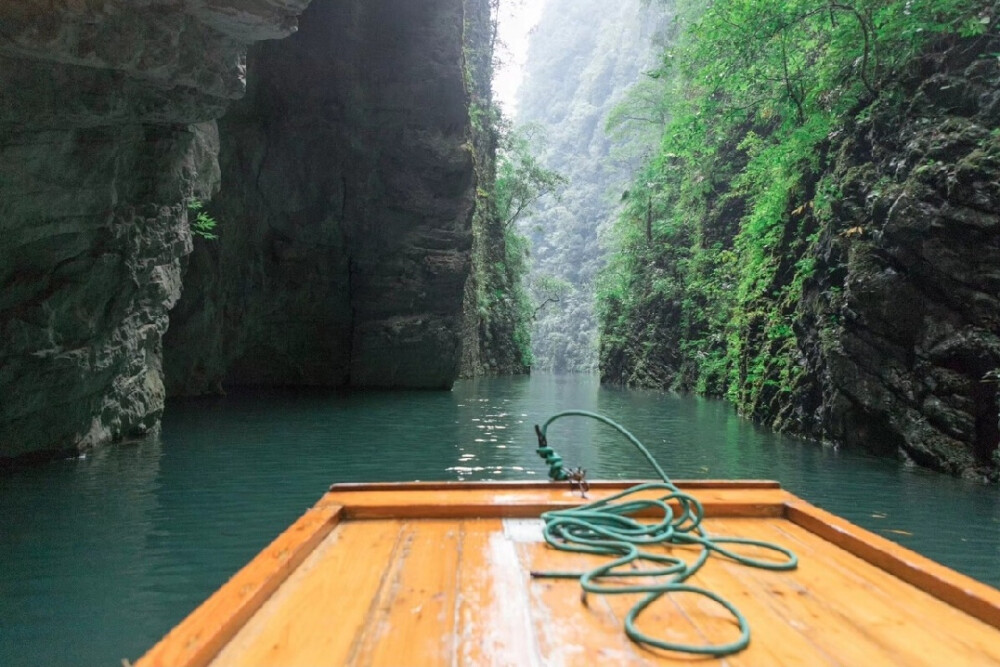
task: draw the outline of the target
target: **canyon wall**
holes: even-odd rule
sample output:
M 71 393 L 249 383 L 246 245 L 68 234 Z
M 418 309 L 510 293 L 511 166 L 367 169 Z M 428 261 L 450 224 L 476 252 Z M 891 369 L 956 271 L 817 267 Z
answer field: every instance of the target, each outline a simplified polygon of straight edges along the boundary
M 746 235 L 752 202 L 738 177 L 750 158 L 747 125 L 727 139 L 710 171 L 714 179 L 696 208 L 677 205 L 691 224 L 657 228 L 655 202 L 638 207 L 637 246 L 649 249 L 631 285 L 606 301 L 602 345 L 602 375 L 605 382 L 673 388 L 729 397 L 741 412 L 770 427 L 868 451 L 971 479 L 1000 479 L 1000 433 L 997 407 L 1000 402 L 1000 154 L 1000 36 L 988 33 L 977 37 L 956 35 L 934 40 L 908 61 L 878 95 L 859 104 L 818 141 L 776 212 L 765 219 L 769 235 Z M 754 276 L 752 296 L 739 303 L 732 296 L 746 275 Z M 763 258 L 756 265 L 731 258 Z M 642 236 L 642 214 L 652 224 Z
M 900 456 L 946 472 L 993 476 L 1000 474 L 997 372 L 1000 367 L 1000 183 L 1000 68 L 995 57 L 982 57 L 1000 48 L 1000 38 L 962 41 L 931 53 L 912 65 L 902 85 L 904 103 L 884 101 L 845 129 L 843 142 L 836 144 L 832 175 L 841 196 L 832 207 L 839 224 L 818 239 L 816 277 L 806 285 L 799 309 L 805 380 L 784 400 L 770 405 L 780 424 L 842 442 Z
M 463 8 L 461 0 L 405 0 L 349 1 L 315 0 L 303 16 L 301 30 L 289 39 L 255 45 L 248 56 L 248 93 L 220 122 L 222 189 L 208 209 L 218 221 L 218 241 L 197 240 L 184 279 L 185 289 L 166 338 L 166 374 L 171 394 L 204 394 L 239 385 L 288 385 L 449 388 L 457 373 L 462 293 L 469 270 L 470 225 L 475 193 L 463 59 Z
M 465 9 L 462 0 L 333 1 L 309 0 L 233 0 L 110 2 L 29 0 L 0 9 L 0 345 L 0 462 L 77 451 L 108 442 L 142 438 L 158 429 L 166 395 L 211 393 L 234 385 L 449 387 L 458 372 L 463 291 L 469 271 L 470 225 L 475 189 L 464 62 Z M 218 222 L 216 241 L 192 234 L 193 204 L 200 201 Z
M 161 338 L 168 325 L 168 312 L 181 292 L 181 258 L 191 250 L 187 204 L 193 197 L 208 198 L 218 187 L 216 118 L 243 92 L 247 43 L 290 35 L 307 0 L 206 0 L 202 2 L 95 2 L 23 0 L 0 7 L 0 252 L 0 459 L 42 451 L 70 450 L 142 435 L 157 427 L 165 396 L 161 368 Z
M 610 137 L 605 127 L 630 87 L 642 78 L 643 69 L 652 65 L 662 46 L 659 37 L 670 14 L 660 3 L 626 0 L 609 5 L 601 0 L 550 0 L 532 37 L 519 98 L 518 123 L 540 125 L 545 141 L 538 147 L 544 164 L 564 176 L 568 182 L 555 197 L 546 198 L 519 225 L 532 242 L 532 282 L 538 284 L 551 277 L 565 282 L 565 291 L 535 311 L 532 332 L 533 368 L 557 372 L 592 372 L 597 367 L 597 321 L 594 311 L 596 275 L 604 262 L 605 249 L 601 247 L 599 228 L 612 215 L 640 161 L 620 136 Z M 647 123 L 653 131 L 662 131 L 662 124 L 651 118 Z M 553 295 L 538 289 L 536 305 Z
M 470 93 L 471 141 L 478 184 L 472 222 L 471 269 L 464 291 L 459 375 L 464 378 L 528 374 L 528 332 L 524 322 L 519 291 L 522 279 L 519 269 L 524 260 L 516 255 L 524 251 L 517 247 L 517 238 L 511 238 L 498 212 L 496 197 L 498 147 L 502 142 L 500 110 L 493 100 L 492 81 L 494 70 L 493 45 L 498 17 L 487 3 L 476 0 L 466 0 L 466 29 L 467 41 L 466 78 Z

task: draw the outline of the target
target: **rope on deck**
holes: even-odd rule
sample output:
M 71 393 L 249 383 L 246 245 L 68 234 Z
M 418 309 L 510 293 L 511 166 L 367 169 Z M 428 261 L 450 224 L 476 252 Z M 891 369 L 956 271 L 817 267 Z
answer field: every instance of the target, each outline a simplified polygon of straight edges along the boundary
M 615 428 L 643 454 L 663 481 L 641 484 L 604 499 L 574 508 L 543 513 L 545 541 L 554 548 L 572 552 L 613 556 L 613 560 L 586 572 L 532 572 L 533 577 L 579 578 L 583 591 L 582 598 L 585 605 L 587 593 L 609 595 L 635 593 L 645 594 L 630 610 L 624 620 L 625 632 L 632 641 L 661 649 L 720 657 L 743 650 L 750 642 L 750 628 L 745 618 L 735 606 L 723 597 L 703 588 L 683 583 L 702 567 L 713 552 L 743 565 L 771 570 L 789 570 L 797 568 L 798 558 L 790 550 L 771 542 L 735 537 L 711 537 L 701 526 L 704 508 L 695 497 L 678 489 L 644 445 L 625 428 L 608 418 L 592 412 L 572 410 L 556 414 L 535 430 L 539 440 L 538 454 L 549 464 L 549 476 L 556 481 L 571 479 L 571 471 L 562 467 L 562 459 L 547 443 L 547 430 L 552 423 L 564 417 L 575 416 L 594 419 Z M 655 600 L 672 593 L 689 593 L 704 596 L 728 610 L 738 623 L 740 638 L 728 643 L 697 645 L 669 641 L 651 636 L 636 628 L 639 617 Z M 678 557 L 642 549 L 655 545 L 700 546 L 697 558 L 691 564 Z M 736 553 L 723 545 L 748 545 L 778 552 L 787 558 L 781 561 L 756 559 Z M 631 517 L 640 512 L 662 517 L 656 522 L 641 522 Z M 604 583 L 616 578 L 649 578 L 648 583 Z M 628 498 L 652 490 L 663 491 L 657 499 Z M 679 504 L 680 512 L 677 516 L 670 505 L 671 500 Z M 637 569 L 642 562 L 654 564 L 651 569 Z

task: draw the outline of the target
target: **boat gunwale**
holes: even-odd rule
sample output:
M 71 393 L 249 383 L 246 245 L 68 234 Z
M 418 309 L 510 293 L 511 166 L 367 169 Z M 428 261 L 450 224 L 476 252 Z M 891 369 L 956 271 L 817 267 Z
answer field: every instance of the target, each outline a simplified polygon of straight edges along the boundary
M 324 540 L 344 518 L 343 507 L 325 501 L 324 497 L 300 517 L 187 616 L 132 666 L 137 667 L 160 665 L 167 667 L 202 667 L 209 664 L 284 582 Z
M 488 481 L 436 481 L 359 483 L 349 482 L 332 484 L 327 491 L 335 493 L 342 492 L 368 491 L 451 490 L 551 490 L 554 483 L 548 480 L 504 481 Z M 781 489 L 780 483 L 773 480 L 742 479 L 738 480 L 686 480 L 674 481 L 675 485 L 682 489 Z M 587 482 L 591 490 L 622 490 L 641 484 L 650 483 L 649 479 L 634 479 L 632 480 L 596 480 Z
M 555 491 L 558 487 L 549 482 L 407 482 L 360 484 L 352 483 L 336 484 L 312 507 L 148 651 L 133 666 L 205 667 L 227 644 L 313 550 L 319 546 L 340 521 L 398 518 L 446 519 L 537 516 L 542 511 L 578 505 L 583 501 L 563 502 L 553 499 L 543 502 L 526 500 L 504 505 L 443 503 L 407 505 L 393 504 L 352 507 L 343 495 L 387 492 L 480 491 Z M 675 482 L 679 488 L 741 491 L 778 490 L 775 502 L 705 502 L 707 518 L 744 517 L 785 519 L 896 578 L 993 627 L 1000 630 L 1000 591 L 947 567 L 782 490 L 778 482 L 763 480 L 696 480 Z M 591 490 L 608 491 L 630 488 L 641 481 L 597 481 L 589 483 Z

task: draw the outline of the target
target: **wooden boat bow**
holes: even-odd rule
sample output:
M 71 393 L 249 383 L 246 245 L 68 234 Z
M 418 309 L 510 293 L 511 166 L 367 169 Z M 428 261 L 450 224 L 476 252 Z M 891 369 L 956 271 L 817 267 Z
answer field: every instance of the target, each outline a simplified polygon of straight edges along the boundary
M 576 581 L 530 579 L 531 569 L 563 569 L 593 562 L 594 556 L 559 553 L 538 540 L 540 513 L 586 503 L 565 484 L 527 482 L 335 484 L 316 504 L 136 663 L 137 667 L 202 665 L 665 664 L 688 663 L 692 658 L 635 646 L 620 630 L 628 602 L 608 598 L 583 606 Z M 695 578 L 722 592 L 744 610 L 754 632 L 748 650 L 726 659 L 731 664 L 1000 664 L 1000 592 L 803 501 L 770 481 L 691 481 L 676 484 L 701 500 L 710 532 L 775 540 L 799 552 L 802 566 L 790 574 L 734 569 L 724 562 L 708 564 Z M 733 622 L 709 608 L 680 597 L 650 611 L 649 624 L 704 641 L 733 636 Z M 632 482 L 590 482 L 590 500 L 619 492 Z

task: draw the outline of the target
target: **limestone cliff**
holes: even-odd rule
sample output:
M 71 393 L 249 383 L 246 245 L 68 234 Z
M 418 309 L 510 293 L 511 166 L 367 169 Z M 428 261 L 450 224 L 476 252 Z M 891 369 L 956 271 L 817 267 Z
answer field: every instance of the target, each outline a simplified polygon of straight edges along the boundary
M 945 472 L 977 479 L 1000 478 L 1000 430 L 998 424 L 1000 365 L 1000 155 L 1000 36 L 986 33 L 980 37 L 952 35 L 927 44 L 908 61 L 880 94 L 859 104 L 820 139 L 780 211 L 766 221 L 776 232 L 757 248 L 768 263 L 747 303 L 736 303 L 730 296 L 748 268 L 738 264 L 732 271 L 718 258 L 733 257 L 751 206 L 737 180 L 748 161 L 744 134 L 728 137 L 711 172 L 714 180 L 702 207 L 690 216 L 697 226 L 672 228 L 651 247 L 651 259 L 622 298 L 608 302 L 603 335 L 602 372 L 605 381 L 695 390 L 730 397 L 743 413 L 771 427 L 864 449 Z
M 922 465 L 956 473 L 1000 473 L 1000 432 L 997 427 L 997 371 L 1000 367 L 1000 139 L 1000 70 L 996 57 L 982 57 L 1000 50 L 1000 37 L 950 43 L 914 64 L 897 100 L 880 102 L 845 132 L 845 140 L 837 145 L 832 174 L 842 195 L 833 208 L 840 225 L 820 238 L 816 279 L 808 285 L 801 304 L 803 339 L 803 359 L 809 380 L 782 404 L 778 418 L 820 436 L 907 457 Z
M 469 271 L 470 224 L 475 188 L 469 137 L 469 115 L 463 68 L 463 3 L 459 0 L 315 0 L 302 17 L 301 30 L 289 39 L 255 45 L 248 56 L 248 93 L 220 122 L 222 189 L 209 208 L 219 223 L 219 241 L 197 244 L 186 271 L 184 295 L 172 315 L 166 342 L 166 374 L 171 394 L 201 394 L 236 385 L 298 385 L 450 388 L 457 372 L 463 287 Z
M 246 44 L 257 40 L 282 37 L 295 30 L 296 18 L 309 0 L 103 1 L 23 0 L 0 5 L 0 290 L 0 459 L 32 453 L 71 450 L 144 434 L 157 426 L 164 400 L 160 342 L 181 287 L 181 258 L 192 249 L 186 206 L 192 197 L 208 198 L 218 186 L 216 118 L 243 92 Z
M 539 124 L 545 130 L 544 163 L 569 180 L 559 197 L 539 202 L 538 209 L 520 224 L 531 239 L 533 277 L 551 276 L 569 283 L 567 293 L 537 310 L 532 331 L 533 368 L 559 372 L 592 372 L 597 365 L 597 323 L 594 311 L 595 278 L 604 261 L 605 252 L 599 242 L 599 225 L 610 217 L 639 162 L 607 135 L 605 127 L 612 111 L 659 51 L 657 36 L 668 15 L 662 5 L 641 0 L 621 0 L 610 5 L 602 0 L 550 0 L 532 37 L 520 98 L 518 122 Z

